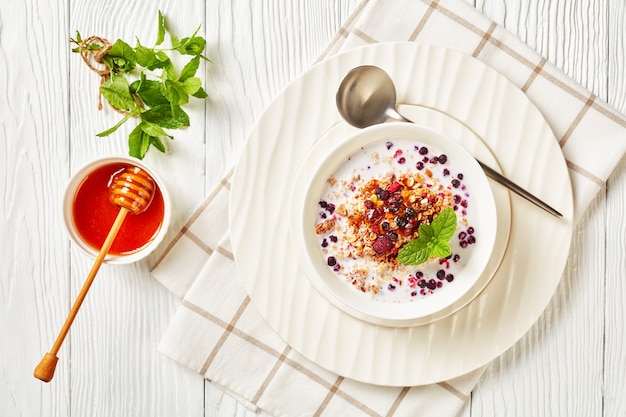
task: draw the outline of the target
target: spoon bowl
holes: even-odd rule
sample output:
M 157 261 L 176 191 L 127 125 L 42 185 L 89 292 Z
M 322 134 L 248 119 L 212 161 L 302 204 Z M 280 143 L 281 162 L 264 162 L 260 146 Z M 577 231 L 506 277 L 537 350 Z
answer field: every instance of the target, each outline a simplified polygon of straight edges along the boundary
M 393 119 L 409 122 L 395 111 L 396 100 L 396 91 L 392 80 L 388 74 L 377 66 L 358 66 L 348 72 L 339 87 L 336 99 L 338 109 L 343 118 L 352 125 L 358 128 L 364 128 Z

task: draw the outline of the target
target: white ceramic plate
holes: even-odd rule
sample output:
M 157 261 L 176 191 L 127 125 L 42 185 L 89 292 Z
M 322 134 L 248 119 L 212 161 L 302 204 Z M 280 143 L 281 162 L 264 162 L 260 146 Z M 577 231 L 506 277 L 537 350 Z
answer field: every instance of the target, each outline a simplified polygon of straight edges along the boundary
M 256 307 L 272 328 L 297 351 L 320 366 L 347 377 L 375 384 L 397 386 L 421 385 L 449 379 L 469 372 L 489 362 L 514 344 L 530 327 L 544 310 L 560 279 L 567 257 L 571 240 L 573 207 L 571 185 L 566 164 L 556 140 L 542 115 L 521 91 L 493 69 L 470 57 L 441 47 L 411 43 L 385 43 L 352 50 L 317 64 L 292 83 L 271 103 L 252 131 L 233 177 L 230 207 L 230 225 L 233 248 L 240 279 Z M 378 65 L 388 72 L 396 84 L 399 101 L 436 109 L 463 123 L 481 138 L 496 157 L 504 174 L 562 212 L 564 219 L 558 219 L 515 196 L 511 198 L 511 226 L 509 244 L 499 268 L 486 288 L 469 304 L 454 314 L 426 325 L 401 328 L 379 326 L 357 319 L 337 308 L 313 288 L 300 269 L 288 229 L 289 192 L 298 168 L 315 142 L 341 119 L 334 105 L 336 89 L 344 75 L 352 68 L 362 64 Z
M 489 179 L 497 210 L 497 227 L 494 246 L 489 261 L 480 277 L 458 300 L 448 306 L 433 313 L 418 316 L 408 319 L 377 319 L 373 322 L 386 326 L 411 326 L 427 324 L 448 316 L 460 309 L 476 297 L 490 281 L 499 266 L 508 243 L 511 221 L 511 213 L 509 193 L 505 188 Z M 300 167 L 294 182 L 289 213 L 291 218 L 290 233 L 293 242 L 301 242 L 305 231 L 297 226 L 301 224 L 301 218 L 294 219 L 294 214 L 302 212 L 304 202 L 307 198 L 309 178 L 311 167 L 307 165 L 324 159 L 340 144 L 359 130 L 344 122 L 340 122 L 319 138 Z M 401 109 L 404 116 L 417 124 L 430 127 L 456 140 L 472 153 L 472 155 L 500 172 L 502 172 L 496 160 L 482 140 L 463 124 L 447 115 L 436 110 L 419 106 L 403 105 Z M 310 276 L 306 264 L 308 260 L 302 258 L 305 254 L 303 248 L 296 244 L 296 252 L 299 256 L 300 263 L 306 275 Z M 372 322 L 372 317 L 363 318 Z M 319 292 L 325 292 L 318 287 Z
M 291 209 L 289 213 L 291 236 L 299 257 L 299 262 L 314 287 L 336 306 L 349 314 L 372 323 L 391 326 L 410 326 L 447 308 L 458 301 L 478 283 L 490 259 L 496 238 L 497 222 L 496 204 L 488 180 L 473 156 L 457 141 L 442 132 L 420 124 L 404 123 L 386 123 L 367 128 L 336 141 L 333 149 L 329 152 L 317 151 L 319 145 L 326 150 L 326 144 L 318 141 L 304 161 L 294 182 Z M 469 253 L 456 262 L 450 260 L 448 264 L 455 278 L 453 282 L 445 282 L 431 294 L 420 296 L 417 285 L 412 288 L 406 278 L 417 271 L 426 271 L 426 280 L 435 278 L 435 271 L 447 267 L 434 260 L 422 266 L 409 268 L 394 287 L 393 292 L 386 293 L 387 282 L 377 296 L 398 297 L 397 301 L 387 301 L 361 291 L 345 280 L 343 273 L 334 272 L 328 265 L 320 246 L 320 239 L 315 230 L 320 208 L 318 204 L 327 185 L 328 180 L 347 160 L 354 161 L 355 154 L 370 145 L 378 143 L 384 153 L 388 141 L 410 141 L 400 148 L 391 145 L 390 155 L 404 148 L 405 163 L 399 164 L 395 158 L 388 166 L 383 155 L 379 156 L 375 164 L 368 160 L 369 168 L 359 173 L 359 178 L 381 178 L 381 173 L 375 170 L 376 166 L 383 166 L 386 174 L 392 169 L 398 174 L 409 169 L 412 174 L 416 172 L 414 157 L 423 158 L 416 151 L 410 152 L 416 144 L 447 154 L 449 173 L 437 180 L 443 185 L 450 182 L 458 172 L 462 172 L 464 184 L 470 191 L 469 219 L 479 235 L 476 243 L 463 250 L 458 245 L 458 240 L 454 237 L 452 243 L 455 253 Z M 442 171 L 438 164 L 433 166 L 433 173 Z M 457 229 L 461 230 L 463 220 L 459 217 Z M 373 271 L 377 265 L 369 263 L 368 270 Z M 457 193 L 463 192 L 449 185 L 449 189 Z M 336 186 L 330 194 L 339 193 Z M 461 207 L 456 214 L 461 217 Z M 353 172 L 354 166 L 347 172 Z

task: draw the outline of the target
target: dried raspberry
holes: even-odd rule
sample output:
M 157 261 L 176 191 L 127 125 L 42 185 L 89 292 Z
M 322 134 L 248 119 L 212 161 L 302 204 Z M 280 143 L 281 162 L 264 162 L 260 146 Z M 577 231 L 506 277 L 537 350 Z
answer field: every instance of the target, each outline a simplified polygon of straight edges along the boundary
M 385 236 L 380 236 L 373 242 L 372 246 L 373 250 L 378 254 L 385 254 L 389 252 L 394 246 L 389 237 Z
M 388 186 L 387 191 L 391 192 L 389 193 L 394 193 L 400 189 L 402 187 L 400 183 L 396 181 L 394 182 Z

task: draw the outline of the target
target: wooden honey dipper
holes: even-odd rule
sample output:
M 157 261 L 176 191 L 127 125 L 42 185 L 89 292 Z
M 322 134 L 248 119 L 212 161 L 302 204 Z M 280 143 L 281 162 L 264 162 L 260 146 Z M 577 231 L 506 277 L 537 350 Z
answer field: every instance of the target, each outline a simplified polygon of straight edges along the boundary
M 82 303 L 124 220 L 129 211 L 136 215 L 141 213 L 147 209 L 154 195 L 156 187 L 153 179 L 141 167 L 129 166 L 114 176 L 109 187 L 109 197 L 111 202 L 121 208 L 100 250 L 83 286 L 76 299 L 50 351 L 46 353 L 34 371 L 34 377 L 48 383 L 53 377 L 58 359 L 57 354 Z

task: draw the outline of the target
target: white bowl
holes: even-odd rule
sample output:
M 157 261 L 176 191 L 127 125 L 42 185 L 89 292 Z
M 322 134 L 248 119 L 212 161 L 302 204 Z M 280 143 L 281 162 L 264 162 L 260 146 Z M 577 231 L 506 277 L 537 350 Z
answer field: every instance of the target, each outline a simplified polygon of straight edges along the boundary
M 80 250 L 90 257 L 95 259 L 98 255 L 98 251 L 83 240 L 77 230 L 72 213 L 74 201 L 76 193 L 86 177 L 97 169 L 110 164 L 122 163 L 136 166 L 146 171 L 153 179 L 157 185 L 163 197 L 164 207 L 163 219 L 159 229 L 151 240 L 141 248 L 136 251 L 120 255 L 108 254 L 103 262 L 111 264 L 126 264 L 136 262 L 148 256 L 160 244 L 164 237 L 170 224 L 171 212 L 171 200 L 163 182 L 156 172 L 143 162 L 135 158 L 124 156 L 112 156 L 102 158 L 89 162 L 75 173 L 70 179 L 65 191 L 63 203 L 63 210 L 64 224 L 71 240 Z M 134 215 L 129 213 L 128 216 Z
M 497 217 L 495 200 L 486 176 L 473 156 L 455 140 L 427 127 L 409 123 L 386 123 L 362 130 L 338 144 L 322 160 L 309 156 L 321 154 L 313 150 L 305 160 L 294 183 L 307 189 L 305 197 L 293 201 L 290 222 L 290 232 L 295 245 L 299 247 L 299 262 L 312 285 L 337 307 L 359 319 L 384 326 L 411 326 L 455 303 L 475 285 L 490 260 L 496 237 Z M 444 153 L 448 161 L 443 165 L 426 163 L 436 177 L 454 193 L 463 194 L 463 199 L 470 203 L 467 209 L 457 204 L 457 229 L 451 241 L 453 252 L 462 253 L 458 264 L 451 259 L 441 265 L 436 259 L 422 265 L 408 267 L 407 275 L 399 276 L 401 284 L 387 281 L 382 285 L 393 284 L 393 291 L 378 284 L 376 295 L 359 291 L 342 275 L 349 267 L 339 273 L 328 266 L 328 257 L 336 254 L 331 251 L 326 253 L 332 245 L 321 248 L 322 238 L 315 233 L 316 224 L 323 221 L 320 216 L 335 216 L 319 207 L 320 200 L 326 201 L 325 191 L 330 177 L 347 169 L 343 164 L 348 160 L 353 164 L 363 158 L 372 163 L 372 158 L 363 156 L 373 147 L 378 147 L 380 160 L 388 159 L 390 164 L 382 163 L 385 171 L 417 173 L 416 162 L 422 158 L 416 148 L 426 147 L 437 155 Z M 427 274 L 426 281 L 433 280 L 439 287 L 423 295 L 414 278 L 409 286 L 408 276 L 414 277 L 419 270 Z M 464 231 L 467 242 L 467 226 L 460 221 L 466 216 L 475 230 L 476 241 L 461 252 L 459 234 Z M 371 271 L 380 264 L 373 261 L 345 261 L 345 265 L 361 265 L 375 280 L 378 273 Z M 439 268 L 453 275 L 453 282 L 434 277 Z M 450 182 L 461 172 L 463 190 L 454 188 Z M 372 170 L 364 168 L 358 173 L 361 180 L 370 175 L 378 178 L 379 174 L 370 174 Z M 443 178 L 443 168 L 448 168 L 451 173 Z M 398 145 L 403 149 L 403 155 L 396 154 Z M 389 151 L 385 151 L 387 142 L 393 143 Z M 293 195 L 303 195 L 301 189 Z M 399 157 L 406 157 L 401 165 Z M 332 195 L 338 195 L 336 187 Z M 460 215 L 464 209 L 467 216 Z

